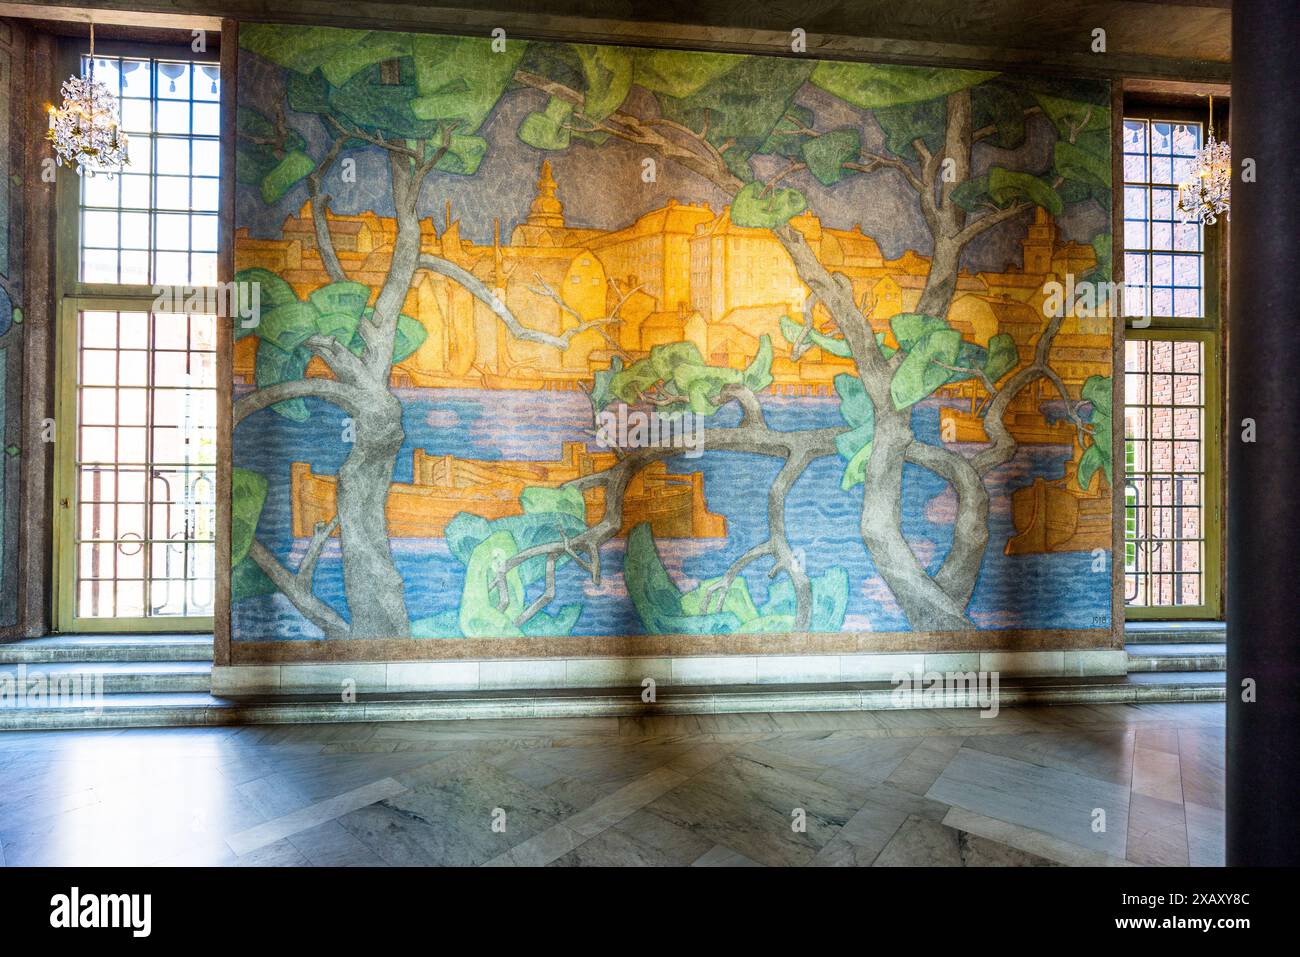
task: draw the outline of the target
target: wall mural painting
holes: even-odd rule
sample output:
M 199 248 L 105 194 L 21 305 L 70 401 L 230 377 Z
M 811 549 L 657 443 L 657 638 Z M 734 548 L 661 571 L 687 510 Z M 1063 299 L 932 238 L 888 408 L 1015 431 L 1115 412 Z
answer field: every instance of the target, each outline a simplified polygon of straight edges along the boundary
M 1105 627 L 1110 624 L 1111 336 L 1104 309 L 1044 309 L 1053 282 L 1095 283 L 1110 278 L 1110 90 L 1099 82 L 786 58 L 512 41 L 494 52 L 490 40 L 261 25 L 240 28 L 236 279 L 260 284 L 260 324 L 237 330 L 232 560 L 234 640 L 781 634 L 795 650 L 811 633 Z

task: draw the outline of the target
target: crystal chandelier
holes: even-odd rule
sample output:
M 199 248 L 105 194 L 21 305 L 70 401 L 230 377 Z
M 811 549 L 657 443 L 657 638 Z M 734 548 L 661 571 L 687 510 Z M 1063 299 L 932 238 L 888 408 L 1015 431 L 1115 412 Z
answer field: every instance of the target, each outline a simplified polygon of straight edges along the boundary
M 49 107 L 49 128 L 45 138 L 53 142 L 58 166 L 66 164 L 75 168 L 78 174 L 104 172 L 110 176 L 128 162 L 128 143 L 126 135 L 119 130 L 117 99 L 106 84 L 94 78 L 94 32 L 92 23 L 90 35 L 89 71 L 83 76 L 71 76 L 63 84 L 61 90 L 63 101 L 60 108 Z
M 1213 226 L 1220 214 L 1226 214 L 1230 220 L 1231 160 L 1229 143 L 1216 140 L 1213 127 L 1213 99 L 1211 95 L 1209 121 L 1206 142 L 1197 154 L 1194 168 L 1188 179 L 1179 184 L 1177 206 L 1182 223 L 1196 222 Z

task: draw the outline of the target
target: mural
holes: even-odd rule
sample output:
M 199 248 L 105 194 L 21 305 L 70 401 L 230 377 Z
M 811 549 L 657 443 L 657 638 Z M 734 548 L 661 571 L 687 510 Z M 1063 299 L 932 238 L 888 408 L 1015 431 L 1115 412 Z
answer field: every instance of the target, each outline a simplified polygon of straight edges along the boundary
M 1109 87 L 1098 82 L 781 58 L 249 24 L 240 30 L 236 280 L 259 284 L 260 322 L 237 329 L 232 551 L 234 640 L 759 634 L 800 636 L 839 631 L 965 632 L 1009 628 L 1110 627 L 1111 417 Z

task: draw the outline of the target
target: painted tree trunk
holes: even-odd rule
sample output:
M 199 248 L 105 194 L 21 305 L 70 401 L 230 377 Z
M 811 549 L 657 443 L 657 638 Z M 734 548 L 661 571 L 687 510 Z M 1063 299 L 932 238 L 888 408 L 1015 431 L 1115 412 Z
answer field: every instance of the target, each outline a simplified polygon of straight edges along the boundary
M 945 233 L 941 232 L 935 236 L 934 249 L 930 270 L 916 308 L 918 313 L 945 318 L 956 291 L 962 245 Z
M 386 507 L 396 459 L 404 440 L 401 403 L 389 390 L 389 378 L 398 316 L 413 279 L 419 251 L 420 233 L 415 207 L 423 174 L 412 170 L 405 157 L 390 156 L 397 231 L 389 272 L 363 334 L 367 341 L 362 370 L 355 385 L 358 393 L 353 450 L 339 472 L 337 498 L 345 588 L 352 624 L 352 638 L 409 638 L 409 618 L 404 595 L 404 583 L 391 555 Z
M 879 574 L 889 587 L 914 630 L 937 631 L 965 630 L 973 626 L 964 611 L 964 603 L 954 599 L 923 568 L 903 535 L 901 510 L 903 470 L 908 450 L 914 439 L 910 423 L 911 407 L 901 410 L 877 410 L 875 436 L 865 472 L 863 504 L 860 523 L 861 535 Z
M 384 383 L 360 393 L 355 421 L 355 444 L 339 472 L 337 500 L 345 591 L 351 619 L 351 638 L 397 638 L 409 636 L 409 620 L 404 598 L 404 584 L 391 555 L 385 508 L 397 455 L 404 441 L 400 403 Z

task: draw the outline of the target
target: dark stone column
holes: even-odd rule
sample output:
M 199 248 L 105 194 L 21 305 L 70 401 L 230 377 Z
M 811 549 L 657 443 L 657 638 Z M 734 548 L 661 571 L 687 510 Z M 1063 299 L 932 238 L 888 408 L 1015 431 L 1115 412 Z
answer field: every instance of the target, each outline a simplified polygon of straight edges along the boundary
M 1300 865 L 1300 578 L 1300 282 L 1300 170 L 1296 144 L 1300 131 L 1300 107 L 1295 72 L 1300 65 L 1300 14 L 1293 0 L 1241 0 L 1233 4 L 1231 138 L 1234 168 L 1230 249 L 1228 364 L 1229 368 L 1227 569 L 1228 692 L 1227 707 L 1227 864 L 1232 865 Z M 1257 182 L 1241 182 L 1241 162 L 1248 157 L 1256 162 Z M 1243 442 L 1243 419 L 1256 422 L 1256 442 Z M 1242 682 L 1254 681 L 1256 702 L 1242 702 Z

